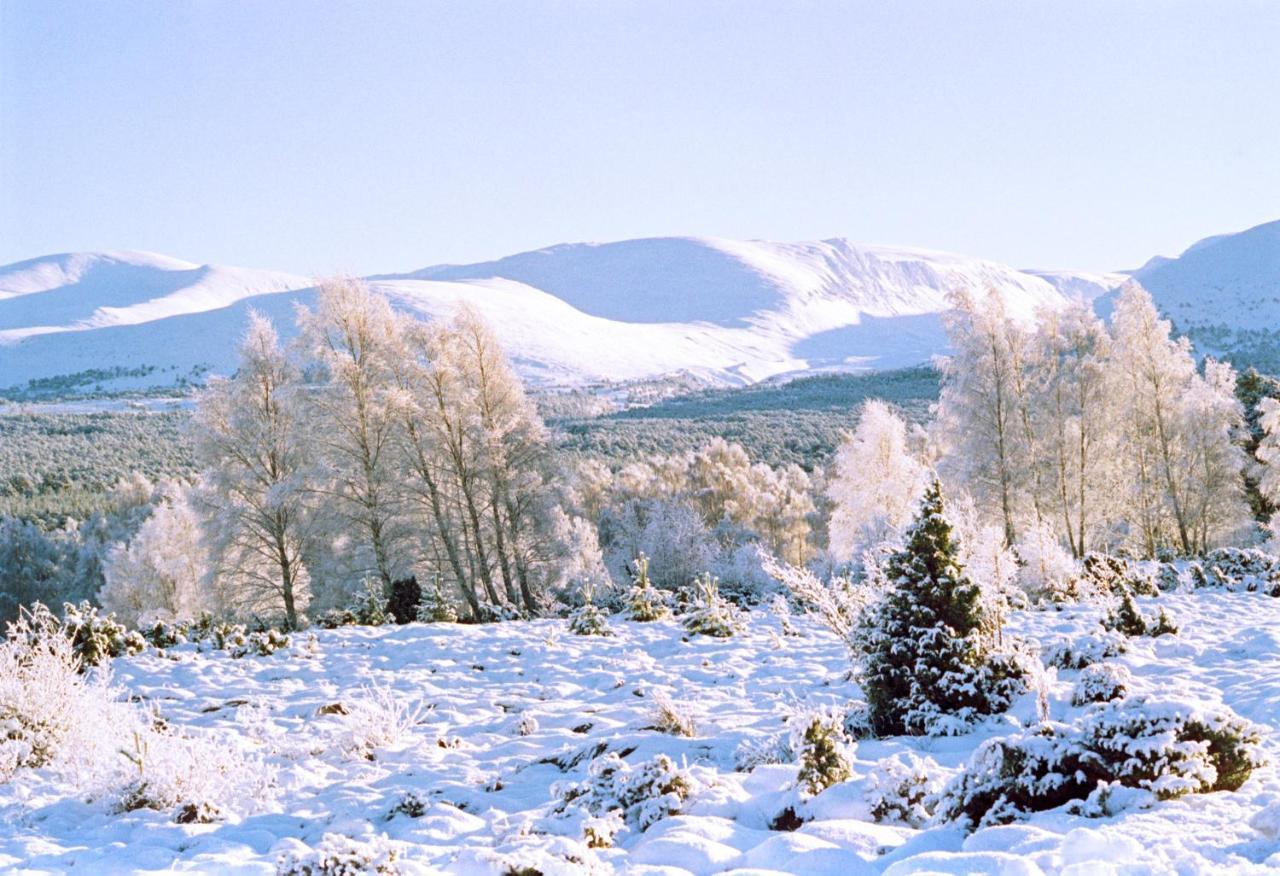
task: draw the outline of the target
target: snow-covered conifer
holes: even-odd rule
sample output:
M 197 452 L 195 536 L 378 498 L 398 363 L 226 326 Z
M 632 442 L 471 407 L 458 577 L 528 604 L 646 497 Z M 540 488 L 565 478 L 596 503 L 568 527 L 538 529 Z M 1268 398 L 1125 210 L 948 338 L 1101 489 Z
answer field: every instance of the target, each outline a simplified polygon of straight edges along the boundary
M 873 729 L 880 735 L 950 732 L 974 718 L 1003 710 L 1024 685 L 1024 673 L 1015 656 L 997 650 L 1000 618 L 984 598 L 982 586 L 969 578 L 959 561 L 959 548 L 946 513 L 940 484 L 936 480 L 927 490 L 903 549 L 889 559 L 886 569 L 889 591 L 882 600 L 865 613 L 860 632 L 864 650 L 862 683 L 867 695 Z

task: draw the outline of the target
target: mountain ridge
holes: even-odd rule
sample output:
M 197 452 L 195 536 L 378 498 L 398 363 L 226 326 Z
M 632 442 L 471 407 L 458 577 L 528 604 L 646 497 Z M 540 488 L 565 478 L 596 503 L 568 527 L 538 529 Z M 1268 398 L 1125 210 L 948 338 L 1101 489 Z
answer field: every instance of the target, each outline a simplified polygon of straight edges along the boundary
M 1204 306 L 1204 289 L 1245 310 L 1280 285 L 1280 221 L 1233 234 L 1205 238 L 1174 259 L 1153 260 L 1135 271 L 1099 272 L 1017 269 L 986 259 L 911 247 L 861 244 L 840 237 L 819 241 L 781 242 L 689 236 L 555 245 L 478 263 L 433 265 L 403 273 L 370 275 L 366 279 L 401 308 L 429 318 L 445 316 L 463 302 L 479 310 L 491 323 L 519 371 L 536 384 L 573 386 L 613 380 L 630 382 L 684 372 L 709 383 L 745 384 L 786 375 L 891 368 L 928 362 L 947 348 L 941 325 L 949 294 L 964 287 L 979 295 L 997 289 L 1016 318 L 1030 322 L 1038 310 L 1081 298 L 1102 307 L 1130 275 L 1144 283 L 1179 326 L 1204 332 L 1220 308 Z M 180 383 L 195 374 L 230 371 L 249 306 L 264 311 L 289 335 L 294 307 L 314 300 L 315 280 L 286 272 L 201 264 L 143 250 L 48 255 L 0 267 L 0 387 L 82 371 L 145 371 Z M 103 389 L 143 389 L 150 376 L 107 377 Z M 1280 290 L 1275 290 L 1277 320 L 1280 324 Z

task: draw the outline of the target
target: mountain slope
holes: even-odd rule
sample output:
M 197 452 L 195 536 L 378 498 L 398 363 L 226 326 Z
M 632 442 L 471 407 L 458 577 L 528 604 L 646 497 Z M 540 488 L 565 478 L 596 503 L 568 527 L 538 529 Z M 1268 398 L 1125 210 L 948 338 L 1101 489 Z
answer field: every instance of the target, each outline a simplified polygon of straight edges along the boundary
M 147 252 L 67 253 L 0 268 L 0 344 L 36 335 L 83 331 L 121 325 L 131 325 L 223 308 L 250 296 L 301 289 L 312 284 L 308 279 L 280 272 L 198 265 Z
M 945 347 L 939 320 L 951 291 L 999 289 L 1019 316 L 1030 320 L 1038 307 L 1060 305 L 1064 297 L 1047 281 L 992 262 L 920 250 L 855 245 L 843 240 L 792 244 L 670 237 L 605 244 L 568 244 L 483 264 L 432 267 L 404 275 L 380 275 L 370 280 L 400 307 L 431 317 L 444 316 L 464 302 L 485 314 L 524 376 L 544 384 L 643 379 L 684 371 L 711 382 L 750 383 L 777 375 L 832 368 L 895 367 L 924 361 Z M 268 313 L 288 335 L 294 305 L 311 301 L 315 291 L 307 278 L 274 272 L 200 265 L 145 253 L 92 253 L 54 256 L 0 268 L 0 387 L 84 371 L 83 385 L 123 388 L 172 383 L 234 368 L 234 344 L 251 306 Z
M 483 312 L 524 376 L 546 386 L 643 379 L 684 371 L 708 382 L 739 384 L 812 371 L 901 367 L 922 362 L 947 349 L 941 322 L 951 292 L 999 290 L 1018 319 L 1032 321 L 1038 310 L 1081 297 L 1102 311 L 1127 274 L 1018 270 L 986 260 L 916 249 L 855 244 L 843 239 L 794 243 L 697 238 L 657 238 L 597 244 L 564 244 L 479 264 L 437 266 L 368 278 L 399 307 L 430 317 L 445 316 L 463 302 Z M 114 389 L 163 386 L 233 369 L 235 344 L 251 306 L 269 314 L 288 337 L 296 304 L 314 300 L 313 279 L 280 272 L 200 265 L 148 252 L 62 254 L 0 267 L 0 387 L 91 371 L 59 385 Z M 1280 222 L 1202 241 L 1177 259 L 1154 259 L 1135 273 L 1180 327 L 1211 351 L 1273 342 L 1271 325 L 1280 325 Z
M 1175 259 L 1156 258 L 1132 274 L 1150 293 L 1162 311 L 1171 318 L 1178 330 L 1187 334 L 1199 351 L 1228 356 L 1239 365 L 1252 364 L 1269 371 L 1280 371 L 1280 220 L 1237 233 L 1214 236 L 1195 243 Z

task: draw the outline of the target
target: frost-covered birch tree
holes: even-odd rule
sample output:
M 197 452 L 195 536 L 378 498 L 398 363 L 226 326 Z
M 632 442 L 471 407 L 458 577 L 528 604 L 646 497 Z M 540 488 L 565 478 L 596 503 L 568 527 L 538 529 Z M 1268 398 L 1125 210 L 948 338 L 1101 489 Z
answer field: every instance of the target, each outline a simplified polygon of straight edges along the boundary
M 313 464 L 309 480 L 316 504 L 325 514 L 338 563 L 348 576 L 374 575 L 385 588 L 409 570 L 405 539 L 407 534 L 400 506 L 401 469 L 394 448 L 393 435 L 400 422 L 398 406 L 400 399 L 393 377 L 395 360 L 403 353 L 398 322 L 386 297 L 373 292 L 363 280 L 337 277 L 321 283 L 314 309 L 299 308 L 299 347 L 317 381 L 306 390 L 307 425 Z
M 1134 282 L 1120 290 L 1112 322 L 1112 378 L 1117 381 L 1116 396 L 1120 401 L 1116 423 L 1121 435 L 1127 472 L 1129 524 L 1137 526 L 1142 549 L 1149 554 L 1169 545 L 1186 554 L 1202 551 L 1237 533 L 1249 514 L 1243 491 L 1244 452 L 1235 444 L 1235 431 L 1243 425 L 1243 411 L 1234 394 L 1235 375 L 1228 365 L 1210 362 L 1201 376 L 1186 338 L 1173 339 L 1171 323 L 1161 318 L 1149 294 Z
M 929 480 L 928 471 L 909 446 L 907 424 L 882 400 L 871 400 L 864 404 L 856 427 L 838 446 L 827 494 L 833 505 L 829 531 L 829 546 L 834 558 L 841 563 L 856 559 L 863 551 L 898 534 L 912 519 Z
M 1019 519 L 1036 509 L 1034 432 L 1029 426 L 1029 390 L 1025 370 L 1030 332 L 1008 317 L 1001 292 L 989 289 L 980 300 L 964 290 L 953 296 L 954 309 L 944 319 L 953 354 L 943 368 L 943 383 L 937 417 L 948 451 L 943 461 L 944 473 L 971 493 L 982 508 L 996 509 L 1007 544 L 1017 541 Z
M 288 627 L 295 628 L 306 601 L 309 577 L 303 555 L 316 518 L 308 503 L 309 436 L 302 421 L 300 374 L 281 348 L 276 331 L 268 319 L 251 310 L 249 326 L 240 345 L 238 369 L 233 378 L 213 380 L 199 398 L 193 422 L 194 451 L 203 474 L 197 500 L 206 512 L 214 575 L 231 600 L 234 613 L 282 612 Z
M 1032 421 L 1040 437 L 1041 458 L 1037 462 L 1043 471 L 1039 481 L 1043 492 L 1040 504 L 1045 513 L 1045 524 L 1062 537 L 1074 557 L 1079 558 L 1094 547 L 1104 546 L 1115 523 L 1116 455 L 1118 450 L 1112 417 L 1115 410 L 1114 385 L 1106 379 L 1112 345 L 1105 326 L 1086 303 L 1077 302 L 1062 310 L 1042 313 L 1035 340 L 1039 349 L 1030 383 L 1034 388 Z

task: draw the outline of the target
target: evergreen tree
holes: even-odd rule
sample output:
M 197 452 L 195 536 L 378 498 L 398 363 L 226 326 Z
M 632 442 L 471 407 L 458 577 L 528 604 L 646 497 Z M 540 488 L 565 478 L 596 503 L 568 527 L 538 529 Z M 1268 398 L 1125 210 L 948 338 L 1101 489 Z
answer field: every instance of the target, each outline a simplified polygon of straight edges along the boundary
M 1266 440 L 1268 444 L 1266 452 L 1274 455 L 1275 436 L 1269 436 L 1264 424 L 1264 414 L 1267 409 L 1273 408 L 1280 397 L 1280 381 L 1273 377 L 1262 375 L 1255 368 L 1250 368 L 1238 376 L 1235 394 L 1244 411 L 1246 430 L 1243 435 L 1242 445 L 1251 462 L 1263 455 L 1258 452 Z M 1252 464 L 1246 469 L 1244 478 L 1246 494 L 1254 518 L 1261 522 L 1266 522 L 1277 509 L 1272 499 L 1261 488 L 1261 482 L 1266 472 L 1260 465 Z
M 1022 688 L 1023 671 L 1015 660 L 995 649 L 1001 621 L 978 583 L 969 578 L 961 564 L 959 546 L 946 515 L 940 483 L 936 479 L 926 492 L 918 514 L 906 537 L 906 547 L 891 556 L 886 567 L 889 593 L 865 615 L 860 634 L 863 647 L 863 683 L 873 728 L 878 735 L 953 733 L 974 718 L 1002 710 Z

